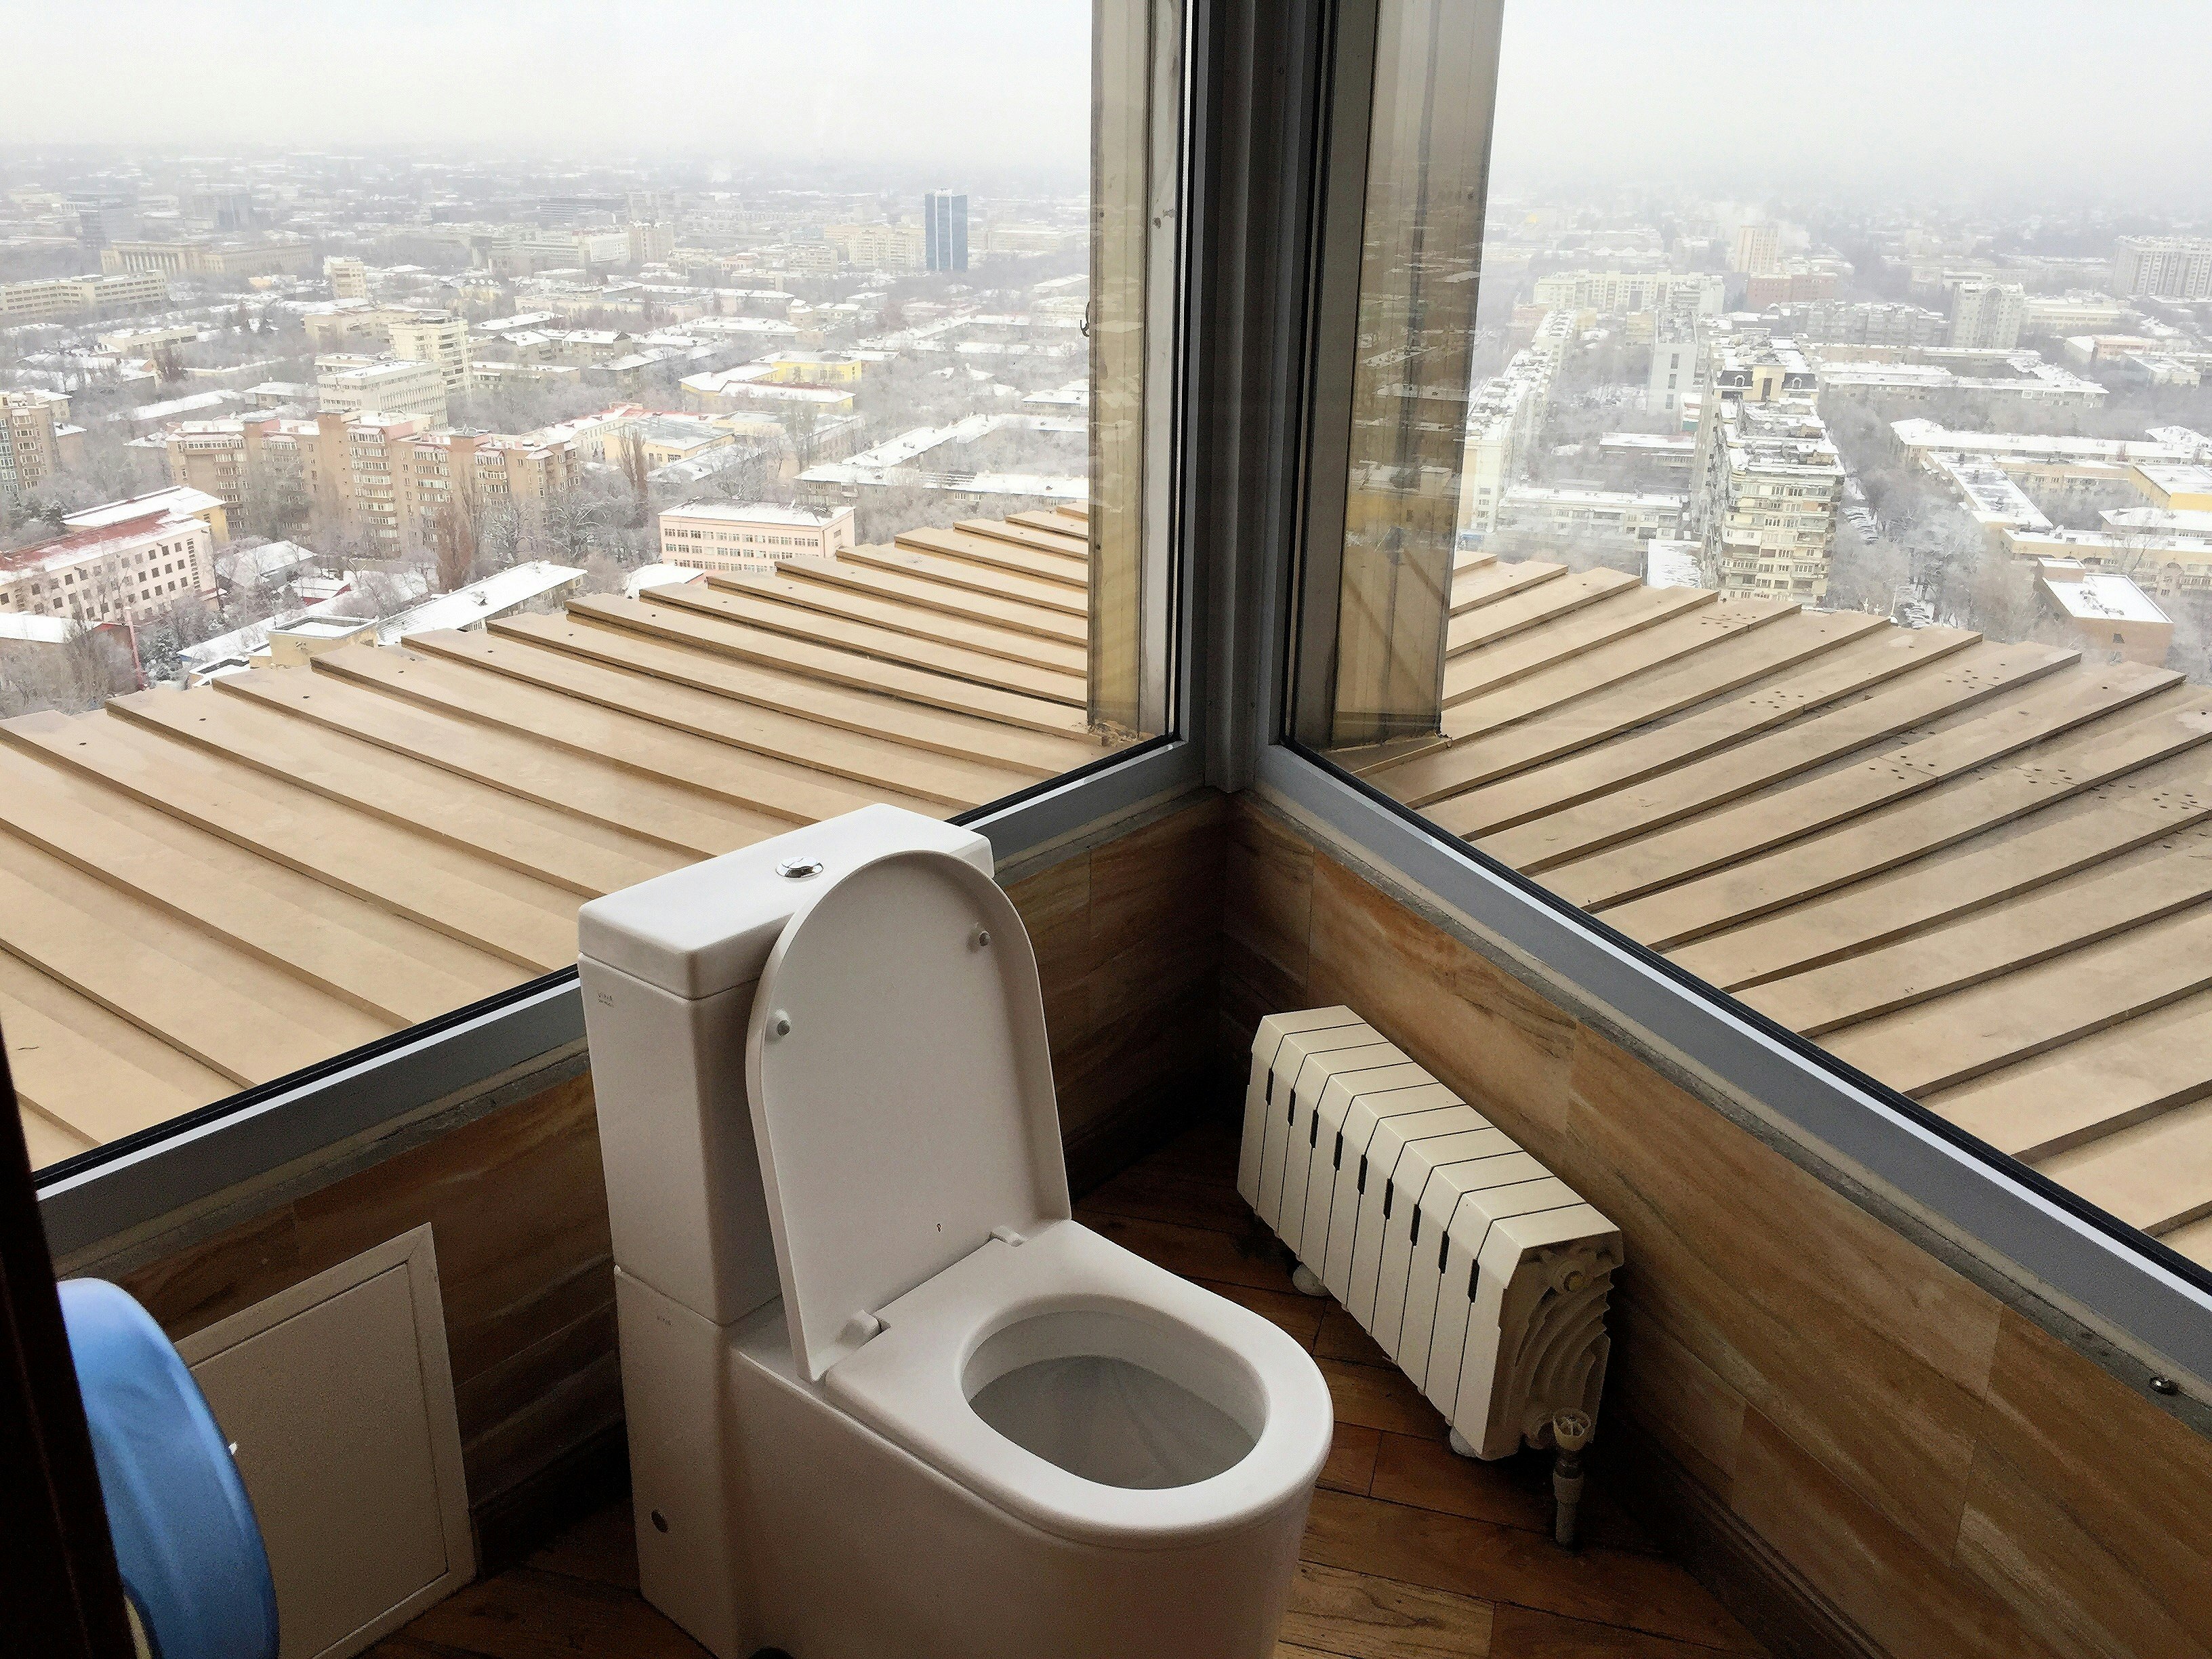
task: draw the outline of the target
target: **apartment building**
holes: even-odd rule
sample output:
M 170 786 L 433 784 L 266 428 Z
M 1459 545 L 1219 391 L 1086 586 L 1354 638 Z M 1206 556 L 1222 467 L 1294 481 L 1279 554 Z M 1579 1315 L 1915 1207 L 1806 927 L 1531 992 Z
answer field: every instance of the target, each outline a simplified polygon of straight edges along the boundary
M 1896 349 L 1909 349 L 1944 344 L 1951 333 L 1952 322 L 1941 312 L 1899 302 L 1836 301 L 1832 299 L 1778 306 L 1764 318 L 1775 335 L 1786 336 L 1809 343 L 1862 345 Z
M 1687 504 L 1682 495 L 1516 484 L 1505 489 L 1494 521 L 1497 532 L 1519 532 L 1560 543 L 1573 542 L 1625 550 L 1639 549 L 1654 538 L 1674 538 L 1680 535 Z
M 1534 286 L 1533 304 L 1610 314 L 1679 309 L 1694 314 L 1718 314 L 1724 307 L 1724 282 L 1718 274 L 1608 270 L 1576 270 L 1552 273 L 1537 279 Z
M 146 309 L 167 305 L 168 295 L 167 277 L 157 272 L 137 272 L 121 275 L 90 275 L 0 284 L 0 325 L 41 322 L 101 312 Z
M 2018 344 L 2025 322 L 2027 304 L 2025 291 L 2021 284 L 1971 280 L 1958 283 L 1953 290 L 1948 344 L 1954 348 L 2009 350 Z
M 2148 296 L 2180 301 L 2212 300 L 2212 238 L 2130 236 L 2119 238 L 2113 258 L 2112 293 L 2122 297 Z
M 1462 455 L 1461 496 L 1456 523 L 1459 534 L 1481 537 L 1497 526 L 1498 513 L 1508 486 L 1522 476 L 1528 448 L 1535 440 L 1548 405 L 1552 378 L 1573 331 L 1574 313 L 1562 308 L 1545 314 L 1528 345 L 1515 356 L 1504 371 L 1476 386 L 1470 396 Z
M 766 503 L 690 505 L 664 511 L 659 516 L 661 562 L 692 569 L 726 574 L 760 573 L 793 557 L 830 557 L 855 545 L 854 509 L 848 507 L 824 514 Z
M 349 417 L 369 412 L 418 416 L 431 424 L 443 424 L 447 416 L 447 380 L 443 371 L 431 363 L 409 359 L 330 354 L 317 358 L 317 388 L 322 410 Z
M 1799 353 L 1782 343 L 1725 349 L 1716 356 L 1702 416 L 1686 528 L 1699 544 L 1705 571 L 1720 590 L 1780 594 L 1817 601 L 1826 595 L 1844 473 L 1816 408 L 1816 375 Z
M 362 258 L 331 255 L 324 260 L 324 273 L 331 284 L 333 297 L 339 301 L 367 301 L 370 297 L 367 267 Z
M 395 357 L 427 364 L 436 370 L 448 395 L 465 393 L 468 387 L 471 354 L 469 326 L 465 319 L 448 310 L 409 311 L 392 319 L 388 329 L 389 345 Z
M 51 478 L 64 465 L 65 445 L 82 430 L 67 424 L 70 405 L 66 396 L 32 389 L 0 392 L 0 502 L 12 502 Z
M 266 416 L 183 423 L 172 431 L 167 445 L 172 481 L 205 492 L 234 514 L 251 514 L 289 497 L 306 510 L 315 537 L 365 533 L 398 555 L 435 551 L 441 510 L 451 507 L 479 524 L 489 510 L 509 507 L 528 514 L 577 483 L 587 461 L 604 458 L 607 438 L 644 411 L 623 404 L 599 415 L 519 435 L 463 434 L 439 430 L 426 418 L 374 410 L 352 418 L 326 410 L 312 422 Z
M 868 270 L 903 273 L 923 270 L 925 255 L 923 227 L 917 225 L 867 224 L 834 224 L 824 227 L 823 240 L 836 247 L 847 264 Z
M 194 489 L 170 488 L 66 516 L 62 534 L 0 556 L 0 615 L 52 616 L 88 626 L 143 622 L 185 597 L 212 601 L 217 594 L 213 547 L 222 503 Z
M 1749 275 L 1763 275 L 1775 271 L 1779 263 L 1779 233 L 1778 226 L 1764 224 L 1745 224 L 1739 228 L 1734 244 L 1730 264 L 1732 270 Z

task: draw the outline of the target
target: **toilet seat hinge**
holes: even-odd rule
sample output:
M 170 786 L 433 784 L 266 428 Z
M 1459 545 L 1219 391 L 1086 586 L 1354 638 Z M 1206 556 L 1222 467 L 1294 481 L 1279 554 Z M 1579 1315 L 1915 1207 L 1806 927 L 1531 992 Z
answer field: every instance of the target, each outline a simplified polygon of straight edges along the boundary
M 873 1314 L 857 1311 L 847 1322 L 841 1334 L 841 1341 L 854 1350 L 863 1346 L 884 1328 L 884 1322 Z
M 993 1228 L 990 1237 L 1012 1247 L 1020 1247 L 1025 1241 L 1024 1236 L 1012 1227 L 1002 1224 Z

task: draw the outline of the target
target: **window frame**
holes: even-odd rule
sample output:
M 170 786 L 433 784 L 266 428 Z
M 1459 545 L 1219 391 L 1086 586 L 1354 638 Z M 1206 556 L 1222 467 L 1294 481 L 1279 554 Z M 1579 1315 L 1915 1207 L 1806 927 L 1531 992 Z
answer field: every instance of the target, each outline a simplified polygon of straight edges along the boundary
M 1347 414 L 1322 400 L 1343 396 L 1357 312 L 1358 250 L 1339 243 L 1305 258 L 1296 351 L 1273 365 L 1304 412 L 1299 450 L 1274 456 L 1257 487 L 1286 495 L 1293 527 L 1259 550 L 1252 586 L 1260 615 L 1243 629 L 1245 672 L 1261 699 L 1241 755 L 1221 775 L 1249 777 L 1255 795 L 1446 915 L 1518 976 L 1659 1061 L 1696 1091 L 1888 1224 L 1935 1247 L 2009 1304 L 2040 1302 L 2094 1334 L 2091 1356 L 2159 1403 L 2212 1430 L 2203 1405 L 2212 1382 L 2212 1273 L 1722 993 L 1328 763 L 1299 739 L 1296 697 L 1314 695 L 1314 667 L 1297 653 L 1334 611 L 1335 594 L 1316 590 L 1336 576 L 1344 514 L 1341 459 L 1316 448 L 1341 443 Z M 1359 214 L 1345 199 L 1364 195 L 1364 127 L 1382 0 L 1336 0 L 1318 30 L 1307 188 L 1319 240 L 1359 235 Z M 2149 1384 L 2185 1374 L 2195 1380 L 2179 1397 Z M 1332 120 L 1360 125 L 1355 140 L 1329 134 Z M 1495 109 L 1496 80 L 1472 93 Z
M 478 1098 L 533 1062 L 556 1063 L 585 1040 L 578 973 L 573 965 L 35 1171 L 40 1217 L 55 1257 L 76 1256 L 168 1229 L 252 1186 L 341 1161 L 369 1139 L 433 1109 Z M 1166 733 L 953 817 L 988 838 L 1000 870 L 1034 861 L 1115 821 L 1205 787 L 1210 733 L 1205 575 L 1188 532 L 1206 423 L 1190 419 L 1201 290 L 1194 275 L 1206 193 L 1200 175 L 1206 125 L 1216 106 L 1201 101 L 1205 0 L 1096 0 L 1164 14 L 1181 28 L 1157 30 L 1155 86 L 1172 88 L 1174 100 L 1155 99 L 1151 112 L 1152 143 L 1179 145 L 1182 161 L 1172 234 L 1152 237 L 1147 255 L 1148 331 L 1166 325 L 1172 339 L 1147 354 L 1147 398 L 1163 398 L 1162 419 L 1146 409 L 1145 543 L 1165 547 L 1166 592 L 1153 606 L 1166 612 Z

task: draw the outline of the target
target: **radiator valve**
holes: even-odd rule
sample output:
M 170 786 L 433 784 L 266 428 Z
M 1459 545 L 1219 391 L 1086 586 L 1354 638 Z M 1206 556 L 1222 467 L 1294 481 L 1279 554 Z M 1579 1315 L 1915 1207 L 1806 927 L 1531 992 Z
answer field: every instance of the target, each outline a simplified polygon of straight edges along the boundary
M 1591 1437 L 1595 1426 L 1589 1414 L 1571 1408 L 1555 1413 L 1551 1425 L 1557 1450 L 1553 1478 L 1555 1503 L 1555 1541 L 1562 1547 L 1571 1548 L 1575 1546 L 1577 1515 L 1583 1483 L 1582 1455 Z

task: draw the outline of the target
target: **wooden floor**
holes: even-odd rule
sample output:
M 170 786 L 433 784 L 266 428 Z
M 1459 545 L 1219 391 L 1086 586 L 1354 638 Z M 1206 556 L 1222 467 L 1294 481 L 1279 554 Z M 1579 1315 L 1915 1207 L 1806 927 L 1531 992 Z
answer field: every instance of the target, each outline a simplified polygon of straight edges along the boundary
M 1454 1457 L 1441 1419 L 1339 1308 L 1293 1291 L 1280 1253 L 1235 1194 L 1236 1139 L 1227 1128 L 1202 1128 L 1115 1178 L 1077 1206 L 1079 1218 L 1130 1249 L 1267 1316 L 1314 1350 L 1336 1401 L 1336 1443 L 1315 1502 L 1279 1659 L 1323 1654 L 1356 1659 L 1687 1659 L 1764 1650 L 1595 1484 L 1586 1504 L 1584 1547 L 1570 1554 L 1551 1543 L 1547 1462 L 1534 1455 L 1490 1466 Z M 382 1659 L 651 1659 L 703 1652 L 639 1599 L 627 1504 L 588 1518 L 521 1566 L 467 1589 L 370 1651 Z
M 2164 668 L 2098 660 L 2058 644 L 1999 642 L 1957 628 L 1904 629 L 1872 615 L 1813 612 L 1784 598 L 1650 587 L 1620 572 L 1498 559 L 1463 553 L 1454 579 L 1441 736 L 1336 757 L 1376 787 L 1680 965 L 2188 1256 L 2212 1264 L 2212 691 Z

